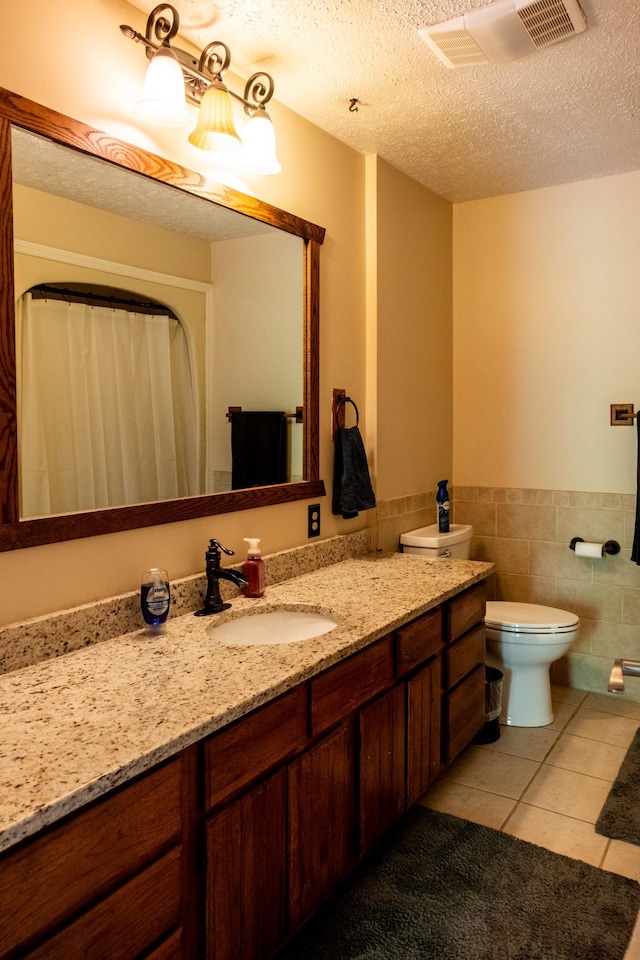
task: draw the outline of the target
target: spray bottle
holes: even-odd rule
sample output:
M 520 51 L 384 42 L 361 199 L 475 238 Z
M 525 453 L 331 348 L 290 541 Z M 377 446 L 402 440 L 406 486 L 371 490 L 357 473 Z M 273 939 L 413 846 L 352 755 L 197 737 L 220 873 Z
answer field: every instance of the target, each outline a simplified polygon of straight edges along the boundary
M 260 539 L 254 538 L 243 538 L 249 545 L 246 561 L 242 564 L 242 572 L 248 578 L 248 583 L 244 588 L 244 596 L 250 598 L 257 598 L 262 597 L 264 593 L 265 577 L 265 568 L 260 549 Z
M 448 533 L 450 529 L 449 510 L 449 495 L 447 489 L 448 480 L 443 480 L 438 482 L 438 489 L 436 497 L 438 520 L 438 529 L 440 533 Z

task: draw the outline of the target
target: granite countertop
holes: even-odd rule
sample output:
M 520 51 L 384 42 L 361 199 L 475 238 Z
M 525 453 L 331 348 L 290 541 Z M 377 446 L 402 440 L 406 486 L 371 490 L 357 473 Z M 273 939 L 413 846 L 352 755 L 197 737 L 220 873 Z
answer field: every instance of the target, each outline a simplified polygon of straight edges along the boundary
M 491 563 L 456 560 L 427 560 L 413 555 L 390 554 L 346 560 L 268 588 L 262 600 L 234 599 L 231 610 L 205 619 L 188 614 L 168 621 L 164 633 L 154 637 L 139 630 L 0 677 L 0 850 L 4 850 L 183 749 L 491 574 Z M 208 635 L 212 629 L 229 618 L 274 608 L 308 610 L 331 616 L 339 625 L 323 636 L 284 645 L 228 647 Z

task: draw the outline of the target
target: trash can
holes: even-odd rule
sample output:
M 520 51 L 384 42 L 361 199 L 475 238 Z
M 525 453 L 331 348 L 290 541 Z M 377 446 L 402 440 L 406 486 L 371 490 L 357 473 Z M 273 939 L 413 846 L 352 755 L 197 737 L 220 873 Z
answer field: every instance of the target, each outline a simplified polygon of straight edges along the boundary
M 499 719 L 501 711 L 502 703 L 503 673 L 494 667 L 485 666 L 485 723 L 472 742 L 476 744 L 485 744 L 497 741 L 500 736 L 500 730 Z

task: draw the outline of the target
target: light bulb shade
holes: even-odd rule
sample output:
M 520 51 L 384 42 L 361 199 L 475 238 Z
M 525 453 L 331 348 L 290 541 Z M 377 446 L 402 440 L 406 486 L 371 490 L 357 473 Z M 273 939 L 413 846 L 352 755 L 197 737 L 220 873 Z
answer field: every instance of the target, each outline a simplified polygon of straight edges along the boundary
M 196 127 L 188 138 L 190 143 L 201 149 L 216 152 L 228 152 L 240 150 L 241 140 L 235 128 L 233 119 L 231 97 L 225 85 L 220 80 L 215 80 L 208 87 L 201 101 Z
M 275 174 L 281 172 L 281 166 L 276 154 L 275 132 L 269 115 L 263 107 L 255 112 L 246 125 L 243 138 L 242 165 L 248 171 L 263 174 Z
M 178 61 L 169 46 L 162 46 L 157 50 L 149 64 L 145 78 L 142 98 L 136 105 L 136 113 L 144 120 L 163 126 L 179 126 L 185 124 L 191 117 L 185 98 L 184 76 Z

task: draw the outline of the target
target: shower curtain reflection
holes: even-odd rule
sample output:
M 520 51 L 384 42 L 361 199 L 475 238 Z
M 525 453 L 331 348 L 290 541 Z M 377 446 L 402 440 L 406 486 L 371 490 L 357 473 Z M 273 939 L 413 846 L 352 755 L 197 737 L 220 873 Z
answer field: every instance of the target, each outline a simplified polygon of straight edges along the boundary
M 26 518 L 167 499 L 197 494 L 199 478 L 195 396 L 192 381 L 187 340 L 182 325 L 175 317 L 138 313 L 118 308 L 96 306 L 57 299 L 34 299 L 28 292 L 19 299 L 17 314 L 18 354 L 21 358 L 18 386 L 21 517 Z

